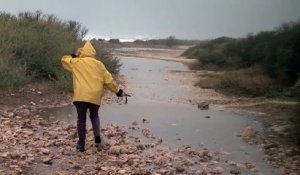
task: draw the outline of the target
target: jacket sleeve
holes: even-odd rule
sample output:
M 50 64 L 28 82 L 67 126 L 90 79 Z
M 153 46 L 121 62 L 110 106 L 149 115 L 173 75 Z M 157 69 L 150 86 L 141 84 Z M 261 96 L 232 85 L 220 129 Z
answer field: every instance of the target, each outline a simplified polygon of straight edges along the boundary
M 72 57 L 70 55 L 66 55 L 62 57 L 61 61 L 64 68 L 69 71 L 72 72 L 72 63 L 71 65 L 72 61 Z
M 117 93 L 119 91 L 119 87 L 117 85 L 114 81 L 111 74 L 105 69 L 104 72 L 104 84 L 107 88 L 108 87 L 109 90 L 115 93 Z

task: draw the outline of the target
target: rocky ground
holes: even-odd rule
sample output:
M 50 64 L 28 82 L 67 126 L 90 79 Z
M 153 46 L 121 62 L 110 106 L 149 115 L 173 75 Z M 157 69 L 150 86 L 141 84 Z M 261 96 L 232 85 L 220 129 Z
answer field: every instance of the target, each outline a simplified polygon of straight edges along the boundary
M 203 147 L 202 150 L 196 150 L 188 145 L 177 148 L 171 148 L 158 136 L 152 135 L 151 131 L 142 124 L 147 122 L 147 120 L 139 121 L 133 121 L 131 126 L 118 126 L 113 124 L 109 124 L 102 129 L 102 135 L 104 143 L 100 150 L 94 146 L 93 141 L 92 129 L 88 127 L 87 144 L 85 153 L 81 153 L 76 150 L 75 146 L 77 139 L 76 126 L 60 121 L 51 121 L 45 120 L 43 108 L 70 105 L 71 101 L 71 94 L 55 90 L 49 83 L 45 82 L 44 83 L 32 84 L 20 89 L 7 92 L 0 92 L 2 100 L 0 110 L 0 174 L 55 174 L 59 175 L 78 174 L 170 174 L 240 174 L 244 171 L 250 171 L 256 174 L 260 174 L 252 163 L 247 162 L 239 163 L 232 161 L 227 158 L 230 153 L 213 151 Z M 104 97 L 105 103 L 111 103 L 116 101 L 115 97 L 108 95 Z
M 275 167 L 280 169 L 283 175 L 284 174 L 288 174 L 295 175 L 300 174 L 300 149 L 294 145 L 293 144 L 283 143 L 277 139 L 275 138 L 279 136 L 273 135 L 265 135 L 261 133 L 259 133 L 252 128 L 250 127 L 245 127 L 240 135 L 247 143 L 256 145 L 261 149 L 263 150 L 265 154 L 264 159 L 269 162 L 269 163 Z
M 224 173 L 231 174 L 241 174 L 242 169 L 248 169 L 259 174 L 254 165 L 246 162 L 242 164 L 230 161 L 226 157 L 229 153 L 221 152 L 214 152 L 204 148 L 203 150 L 197 151 L 187 145 L 179 148 L 171 148 L 160 138 L 152 135 L 150 130 L 142 125 L 147 120 L 139 121 L 133 121 L 131 126 L 123 127 L 112 124 L 109 124 L 102 129 L 102 136 L 104 140 L 103 146 L 99 149 L 94 146 L 93 141 L 92 129 L 88 127 L 87 144 L 85 153 L 81 153 L 76 150 L 75 146 L 77 139 L 76 126 L 60 121 L 46 121 L 40 112 L 41 108 L 46 107 L 62 106 L 70 104 L 71 96 L 67 93 L 61 93 L 46 86 L 29 85 L 20 90 L 12 91 L 8 95 L 3 92 L 0 94 L 7 103 L 1 106 L 0 115 L 0 174 L 55 174 L 59 175 L 78 174 L 177 174 L 220 174 Z M 114 102 L 114 97 L 106 96 L 104 100 Z M 12 98 L 21 99 L 18 101 L 8 101 Z
M 239 164 L 226 159 L 227 153 L 213 152 L 206 149 L 199 151 L 193 150 L 190 146 L 186 146 L 176 149 L 172 149 L 167 146 L 162 139 L 152 135 L 150 130 L 142 127 L 142 122 L 133 122 L 129 128 L 118 126 L 113 124 L 109 124 L 102 129 L 102 135 L 105 141 L 101 149 L 97 149 L 93 144 L 92 128 L 88 128 L 87 146 L 85 153 L 76 152 L 75 145 L 77 140 L 76 131 L 76 126 L 60 121 L 49 122 L 33 112 L 37 110 L 34 105 L 23 105 L 13 109 L 1 111 L 0 122 L 0 174 L 55 174 L 59 175 L 76 174 L 163 174 L 221 174 L 226 172 L 232 174 L 241 174 L 241 168 L 247 168 L 252 170 L 250 171 L 257 172 L 255 166 L 249 163 Z M 223 168 L 227 163 L 228 169 Z M 129 134 L 129 130 L 133 130 L 132 134 Z
M 0 138 L 1 138 L 0 149 L 0 174 L 56 174 L 60 175 L 75 174 L 220 174 L 226 171 L 221 164 L 228 164 L 230 174 L 241 174 L 241 168 L 248 168 L 255 172 L 255 167 L 249 164 L 241 165 L 224 159 L 225 153 L 213 152 L 205 149 L 201 151 L 195 151 L 191 147 L 187 146 L 174 150 L 165 145 L 162 139 L 152 136 L 150 130 L 135 122 L 128 128 L 122 127 L 112 124 L 108 125 L 102 129 L 102 135 L 105 140 L 105 145 L 99 150 L 93 144 L 92 128 L 88 128 L 88 143 L 85 154 L 76 151 L 75 146 L 77 139 L 75 126 L 62 122 L 56 121 L 52 122 L 46 121 L 40 116 L 33 113 L 36 109 L 33 105 L 23 105 L 9 110 L 1 111 Z M 128 134 L 128 129 L 133 130 L 138 134 Z

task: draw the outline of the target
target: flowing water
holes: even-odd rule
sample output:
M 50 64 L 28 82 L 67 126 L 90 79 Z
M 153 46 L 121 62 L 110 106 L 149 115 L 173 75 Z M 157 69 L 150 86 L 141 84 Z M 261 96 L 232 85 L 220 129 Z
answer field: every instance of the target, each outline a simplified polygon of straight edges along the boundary
M 123 65 L 120 73 L 126 77 L 131 87 L 131 93 L 133 93 L 133 97 L 129 98 L 129 102 L 125 105 L 115 104 L 101 106 L 99 114 L 102 127 L 108 123 L 115 123 L 124 126 L 129 127 L 133 121 L 137 121 L 143 128 L 149 128 L 154 136 L 163 138 L 170 146 L 175 147 L 186 145 L 190 145 L 196 149 L 208 148 L 210 150 L 229 152 L 229 159 L 233 161 L 242 163 L 249 162 L 253 163 L 262 174 L 279 174 L 279 171 L 269 165 L 263 159 L 263 154 L 256 146 L 250 145 L 241 140 L 237 135 L 245 126 L 250 126 L 258 130 L 262 130 L 262 123 L 256 120 L 254 116 L 246 115 L 240 115 L 227 111 L 221 110 L 220 107 L 211 105 L 209 110 L 200 110 L 194 105 L 181 103 L 179 99 L 188 98 L 194 94 L 186 89 L 178 87 L 177 83 L 166 78 L 167 71 L 185 71 L 189 69 L 186 66 L 180 63 L 149 59 L 126 57 L 119 57 Z M 56 108 L 46 110 L 55 119 L 67 121 L 76 124 L 76 112 L 73 106 Z M 244 168 L 242 174 L 252 174 Z M 148 119 L 148 123 L 142 123 L 142 119 Z M 210 118 L 205 117 L 210 115 Z

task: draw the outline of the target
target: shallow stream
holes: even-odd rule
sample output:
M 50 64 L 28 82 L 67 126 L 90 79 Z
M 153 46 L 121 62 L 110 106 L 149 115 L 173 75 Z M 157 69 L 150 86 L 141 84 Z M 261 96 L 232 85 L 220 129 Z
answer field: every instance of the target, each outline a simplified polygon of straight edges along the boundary
M 191 92 L 178 86 L 176 82 L 173 82 L 165 76 L 170 71 L 185 71 L 189 69 L 181 63 L 150 59 L 127 57 L 119 57 L 123 65 L 120 73 L 126 77 L 130 86 L 133 97 L 129 98 L 128 104 L 124 105 L 114 104 L 101 106 L 99 114 L 102 127 L 108 123 L 115 123 L 124 126 L 129 127 L 133 121 L 137 121 L 141 128 L 149 128 L 154 136 L 160 137 L 172 147 L 176 147 L 184 145 L 190 145 L 196 149 L 201 149 L 205 148 L 212 150 L 231 153 L 228 156 L 231 161 L 243 163 L 248 162 L 253 163 L 260 172 L 264 174 L 279 174 L 279 170 L 275 169 L 263 160 L 263 154 L 256 146 L 245 143 L 238 135 L 244 127 L 250 126 L 258 130 L 262 130 L 262 124 L 254 116 L 248 115 L 239 115 L 229 111 L 225 111 L 220 107 L 211 105 L 209 110 L 200 110 L 194 105 L 181 103 L 179 99 L 187 99 L 193 95 Z M 56 119 L 76 123 L 76 112 L 73 106 L 49 109 L 47 111 Z M 242 174 L 253 174 L 244 168 Z M 142 119 L 147 119 L 148 123 L 142 123 Z

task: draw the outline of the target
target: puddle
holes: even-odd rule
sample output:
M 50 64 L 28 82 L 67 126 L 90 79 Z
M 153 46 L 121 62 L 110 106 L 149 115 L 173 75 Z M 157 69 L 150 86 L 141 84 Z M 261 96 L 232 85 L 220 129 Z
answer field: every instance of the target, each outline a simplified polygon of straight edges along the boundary
M 124 126 L 129 127 L 133 121 L 137 121 L 142 128 L 149 128 L 154 136 L 163 138 L 170 146 L 178 147 L 184 145 L 190 145 L 196 149 L 201 149 L 206 148 L 210 150 L 230 152 L 229 161 L 233 161 L 242 163 L 249 162 L 254 163 L 259 171 L 264 174 L 280 174 L 278 170 L 272 167 L 263 160 L 263 153 L 255 146 L 249 145 L 241 140 L 237 135 L 245 126 L 250 126 L 258 130 L 262 130 L 262 124 L 256 120 L 251 116 L 243 116 L 222 110 L 215 106 L 211 106 L 209 110 L 199 110 L 196 106 L 170 101 L 170 99 L 188 98 L 191 94 L 187 90 L 176 86 L 176 82 L 172 82 L 165 79 L 165 74 L 169 71 L 173 70 L 180 71 L 185 71 L 189 68 L 180 63 L 149 59 L 125 57 L 120 57 L 121 61 L 123 65 L 120 73 L 126 77 L 132 87 L 132 92 L 134 96 L 130 98 L 127 105 L 114 104 L 101 106 L 100 111 L 100 119 L 102 127 L 108 123 L 115 123 Z M 73 106 L 68 107 L 47 109 L 47 112 L 51 118 L 76 123 L 76 112 Z M 254 174 L 244 169 L 242 174 Z M 147 119 L 149 123 L 142 124 L 142 119 Z

